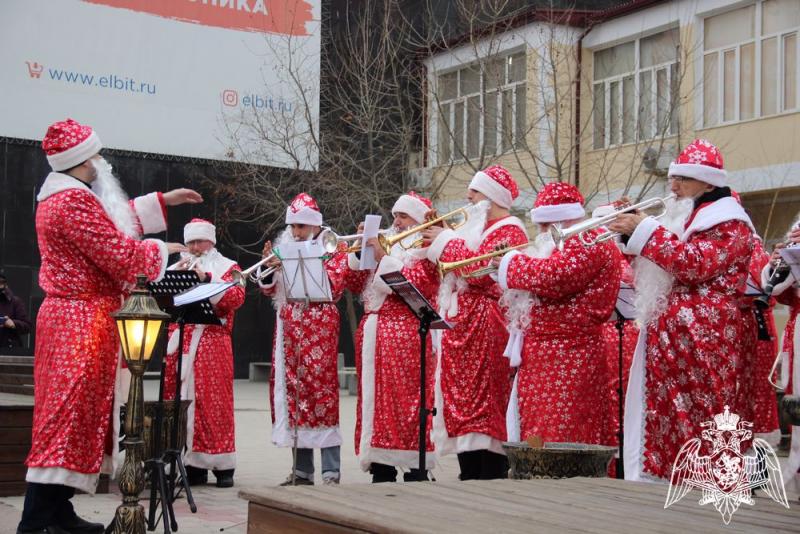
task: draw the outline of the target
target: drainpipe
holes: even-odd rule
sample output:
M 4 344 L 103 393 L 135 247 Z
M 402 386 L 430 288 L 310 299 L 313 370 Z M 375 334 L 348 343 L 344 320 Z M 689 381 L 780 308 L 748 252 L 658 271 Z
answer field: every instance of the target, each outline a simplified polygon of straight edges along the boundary
M 577 46 L 577 69 L 575 99 L 575 161 L 574 168 L 575 186 L 580 190 L 580 161 L 581 139 L 581 96 L 582 74 L 582 44 L 585 37 L 593 27 L 593 21 L 589 20 L 587 26 L 580 36 Z

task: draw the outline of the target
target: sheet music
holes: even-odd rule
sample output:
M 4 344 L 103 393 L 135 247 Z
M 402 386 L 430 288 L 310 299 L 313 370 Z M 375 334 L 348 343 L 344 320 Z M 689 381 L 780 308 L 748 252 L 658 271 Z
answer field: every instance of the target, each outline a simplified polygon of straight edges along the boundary
M 451 329 L 452 325 L 438 315 L 427 300 L 411 282 L 399 271 L 396 271 L 380 275 L 384 281 L 411 310 L 421 321 L 427 311 L 433 319 L 430 324 L 430 330 L 436 330 Z
M 371 270 L 377 268 L 377 263 L 374 256 L 373 246 L 365 246 L 367 240 L 374 237 L 377 237 L 382 218 L 378 215 L 367 215 L 364 224 L 364 233 L 361 245 L 362 247 L 360 257 L 359 270 Z
M 292 242 L 281 245 L 282 270 L 287 301 L 328 302 L 333 301 L 327 272 L 324 266 L 324 259 L 328 256 L 322 244 L 315 241 L 302 241 L 300 242 Z
M 174 297 L 174 306 L 177 307 L 207 299 L 217 294 L 222 292 L 235 285 L 235 282 L 225 282 L 223 283 L 212 283 L 200 284 L 193 288 L 179 294 Z
M 800 245 L 796 245 L 784 248 L 779 251 L 781 256 L 790 266 L 792 275 L 794 276 L 795 280 L 800 280 Z

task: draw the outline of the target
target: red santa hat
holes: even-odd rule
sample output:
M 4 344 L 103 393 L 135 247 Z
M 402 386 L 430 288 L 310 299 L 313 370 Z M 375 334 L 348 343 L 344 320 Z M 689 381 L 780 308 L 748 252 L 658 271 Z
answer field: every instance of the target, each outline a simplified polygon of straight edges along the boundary
M 686 147 L 670 165 L 668 173 L 668 177 L 679 176 L 691 178 L 718 187 L 726 186 L 727 174 L 723 167 L 723 160 L 719 149 L 708 141 L 701 139 L 696 139 Z
M 513 200 L 517 198 L 519 194 L 519 190 L 515 181 L 508 171 L 503 167 L 499 165 L 494 165 L 476 173 L 473 178 L 468 187 L 485 195 L 493 202 L 505 208 L 510 208 Z
M 295 197 L 287 208 L 285 220 L 286 224 L 302 224 L 316 226 L 321 226 L 323 222 L 323 217 L 315 200 L 308 194 L 304 192 L 299 194 Z
M 412 191 L 410 191 L 406 194 L 400 196 L 393 206 L 391 211 L 393 215 L 400 213 L 405 213 L 419 223 L 424 222 L 426 214 L 432 209 L 432 204 L 430 200 Z
M 210 221 L 199 218 L 194 218 L 184 226 L 184 242 L 185 244 L 195 240 L 208 240 L 215 244 L 216 244 L 216 228 Z
M 538 194 L 533 208 L 530 213 L 532 222 L 540 224 L 573 220 L 585 216 L 584 199 L 579 190 L 573 185 L 561 182 L 552 182 L 547 184 Z
M 42 142 L 42 147 L 46 154 L 48 162 L 54 172 L 69 169 L 86 161 L 99 152 L 102 147 L 102 143 L 96 133 L 88 125 L 83 125 L 69 118 L 64 121 L 60 121 L 50 125 Z

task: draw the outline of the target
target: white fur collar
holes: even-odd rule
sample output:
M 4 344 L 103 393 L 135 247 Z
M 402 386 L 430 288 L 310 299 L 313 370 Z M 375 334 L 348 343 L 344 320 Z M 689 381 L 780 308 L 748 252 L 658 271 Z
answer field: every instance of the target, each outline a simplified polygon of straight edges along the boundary
M 77 179 L 67 174 L 55 172 L 51 172 L 46 178 L 36 198 L 37 201 L 40 202 L 58 193 L 72 189 L 82 189 L 87 191 L 94 195 L 95 194 L 88 185 Z
M 704 231 L 722 223 L 736 220 L 745 222 L 755 235 L 756 231 L 752 222 L 742 206 L 732 197 L 724 197 L 700 209 L 696 214 L 691 223 L 681 236 L 681 240 L 686 242 L 693 233 Z

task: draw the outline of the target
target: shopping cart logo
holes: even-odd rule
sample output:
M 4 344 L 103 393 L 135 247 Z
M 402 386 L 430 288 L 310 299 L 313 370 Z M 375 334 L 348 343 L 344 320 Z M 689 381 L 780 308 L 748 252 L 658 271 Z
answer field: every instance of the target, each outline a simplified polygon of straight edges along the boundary
M 703 505 L 713 503 L 726 525 L 730 523 L 732 517 L 742 503 L 753 506 L 752 490 L 760 489 L 775 501 L 789 508 L 779 463 L 774 451 L 765 440 L 758 438 L 751 440 L 755 454 L 744 456 L 741 451 L 741 443 L 752 439 L 752 423 L 740 420 L 739 415 L 730 412 L 726 405 L 723 413 L 714 416 L 714 421 L 706 421 L 700 425 L 707 428 L 702 431 L 702 438 L 711 443 L 711 451 L 709 455 L 700 456 L 702 442 L 700 438 L 694 438 L 685 443 L 675 459 L 665 509 L 679 501 L 695 487 L 703 492 L 698 504 Z
M 29 76 L 36 79 L 40 78 L 44 68 L 44 66 L 34 61 L 35 62 L 26 61 L 27 69 L 28 67 Z

